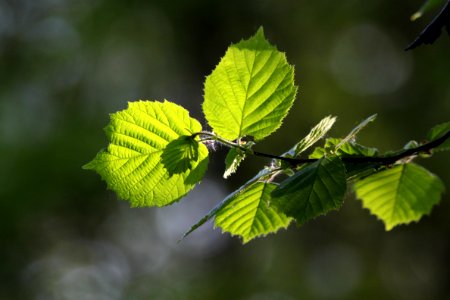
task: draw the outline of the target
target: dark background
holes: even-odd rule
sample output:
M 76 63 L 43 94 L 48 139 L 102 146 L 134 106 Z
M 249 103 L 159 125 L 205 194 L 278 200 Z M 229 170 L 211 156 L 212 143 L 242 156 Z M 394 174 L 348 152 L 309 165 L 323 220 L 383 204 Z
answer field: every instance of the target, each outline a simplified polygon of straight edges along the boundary
M 299 86 L 298 98 L 281 129 L 255 147 L 258 151 L 281 154 L 301 138 L 323 117 L 330 114 L 339 116 L 331 135 L 343 136 L 363 118 L 378 112 L 378 119 L 360 134 L 359 142 L 384 150 L 398 149 L 411 139 L 422 140 L 433 125 L 450 120 L 450 40 L 445 33 L 433 46 L 423 46 L 411 52 L 402 50 L 420 32 L 432 15 L 411 24 L 408 17 L 421 5 L 421 1 L 289 1 L 285 0 L 221 1 L 150 1 L 0 0 L 0 299 L 277 299 L 450 299 L 450 206 L 448 193 L 429 216 L 416 223 L 385 232 L 383 225 L 350 194 L 341 210 L 316 219 L 299 228 L 292 225 L 289 230 L 244 244 L 208 224 L 179 244 L 178 240 L 184 231 L 226 195 L 255 173 L 267 161 L 258 157 L 246 160 L 239 173 L 227 181 L 222 180 L 224 148 L 213 154 L 205 180 L 181 202 L 169 207 L 132 209 L 108 190 L 97 174 L 80 169 L 107 143 L 102 129 L 108 122 L 108 114 L 125 108 L 127 101 L 140 99 L 169 100 L 182 105 L 206 125 L 201 110 L 203 81 L 216 65 L 230 43 L 250 36 L 262 25 L 270 41 L 287 54 L 288 61 L 296 66 L 296 81 Z M 449 153 L 439 153 L 429 160 L 419 161 L 440 177 L 450 189 Z

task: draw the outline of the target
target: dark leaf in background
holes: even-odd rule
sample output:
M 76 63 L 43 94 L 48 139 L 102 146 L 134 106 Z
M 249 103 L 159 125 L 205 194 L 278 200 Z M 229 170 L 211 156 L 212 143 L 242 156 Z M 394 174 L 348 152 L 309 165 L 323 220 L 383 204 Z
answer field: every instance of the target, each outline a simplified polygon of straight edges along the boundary
M 440 12 L 433 20 L 420 34 L 405 50 L 410 50 L 422 45 L 425 44 L 429 45 L 434 43 L 441 34 L 443 28 L 445 27 L 450 36 L 450 0 L 444 7 Z

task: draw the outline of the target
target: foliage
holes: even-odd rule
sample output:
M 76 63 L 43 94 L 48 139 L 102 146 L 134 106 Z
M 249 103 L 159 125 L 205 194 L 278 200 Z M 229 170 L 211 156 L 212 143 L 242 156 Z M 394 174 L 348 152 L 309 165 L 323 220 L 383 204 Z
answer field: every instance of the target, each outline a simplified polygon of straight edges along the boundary
M 417 221 L 437 204 L 444 189 L 442 182 L 432 173 L 412 162 L 418 155 L 429 158 L 434 150 L 449 150 L 450 123 L 441 124 L 432 129 L 425 143 L 410 143 L 403 149 L 380 155 L 376 148 L 367 147 L 356 143 L 357 136 L 364 127 L 375 120 L 376 114 L 361 122 L 343 138 L 327 138 L 323 146 L 314 148 L 309 155 L 303 153 L 327 135 L 337 118 L 331 116 L 325 117 L 303 138 L 288 151 L 280 155 L 266 154 L 253 150 L 256 141 L 261 141 L 279 127 L 293 103 L 297 89 L 294 83 L 294 67 L 288 64 L 285 55 L 268 43 L 261 27 L 253 37 L 230 46 L 218 65 L 206 79 L 203 109 L 206 118 L 213 131 L 202 131 L 199 122 L 190 117 L 186 110 L 171 102 L 143 101 L 130 103 L 127 109 L 111 115 L 111 121 L 106 130 L 110 143 L 107 149 L 100 152 L 85 168 L 97 171 L 118 196 L 131 202 L 131 206 L 159 206 L 168 205 L 180 199 L 200 181 L 207 167 L 208 151 L 204 145 L 213 141 L 231 148 L 225 160 L 225 179 L 235 172 L 243 158 L 254 155 L 272 158 L 271 163 L 266 166 L 254 177 L 222 201 L 188 231 L 185 236 L 209 220 L 215 217 L 215 225 L 232 234 L 239 236 L 246 242 L 288 226 L 293 219 L 300 224 L 341 207 L 348 187 L 353 187 L 364 206 L 384 222 L 388 231 L 397 225 Z
M 271 204 L 272 198 L 272 192 L 277 188 L 277 184 L 269 182 L 256 182 L 235 196 L 215 214 L 215 225 L 220 227 L 225 231 L 243 238 L 244 243 L 255 237 L 276 231 L 281 228 L 287 228 L 292 219 L 288 217 L 281 211 Z
M 273 193 L 274 201 L 274 205 L 284 212 L 288 215 L 294 217 L 299 224 L 301 224 L 309 220 L 334 209 L 338 209 L 341 205 L 343 201 L 343 197 L 346 190 L 346 179 L 345 168 L 339 157 L 335 156 L 325 156 L 303 168 L 292 176 L 282 182 L 278 188 Z
M 385 224 L 386 230 L 390 230 L 397 225 L 419 220 L 425 214 L 430 213 L 432 206 L 438 203 L 440 199 L 440 195 L 444 190 L 444 185 L 436 176 L 417 164 L 411 163 L 403 164 L 384 170 L 357 182 L 354 187 L 357 195 L 362 201 L 364 206 L 381 219 Z
M 261 140 L 277 129 L 293 103 L 297 89 L 294 83 L 294 68 L 288 64 L 285 55 L 268 43 L 261 28 L 253 37 L 230 46 L 225 55 L 212 73 L 206 78 L 203 108 L 205 116 L 215 133 L 228 140 L 234 140 L 246 136 L 252 136 L 257 140 Z
M 94 160 L 83 167 L 97 171 L 108 184 L 108 188 L 116 192 L 118 196 L 131 202 L 132 206 L 162 206 L 170 204 L 178 200 L 189 192 L 202 177 L 206 169 L 208 154 L 206 146 L 195 141 L 190 135 L 202 129 L 199 122 L 190 117 L 186 110 L 176 104 L 166 101 L 162 103 L 149 101 L 130 102 L 128 109 L 111 115 L 111 122 L 105 129 L 110 142 L 107 149 L 100 151 Z

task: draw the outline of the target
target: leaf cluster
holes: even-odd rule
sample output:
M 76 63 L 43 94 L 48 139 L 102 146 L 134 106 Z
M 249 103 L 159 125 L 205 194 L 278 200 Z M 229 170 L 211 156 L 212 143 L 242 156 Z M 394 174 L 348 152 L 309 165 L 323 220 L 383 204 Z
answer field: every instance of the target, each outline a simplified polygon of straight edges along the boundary
M 417 221 L 439 202 L 445 187 L 438 177 L 412 161 L 418 156 L 430 157 L 434 151 L 449 150 L 450 122 L 433 127 L 424 143 L 410 142 L 402 149 L 380 155 L 378 149 L 361 145 L 355 142 L 361 130 L 376 119 L 376 115 L 370 116 L 341 139 L 327 136 L 337 118 L 333 116 L 326 116 L 303 138 L 290 149 L 279 155 L 268 154 L 255 151 L 257 144 L 280 127 L 295 99 L 297 87 L 294 83 L 294 67 L 287 62 L 286 56 L 267 41 L 261 27 L 255 35 L 230 46 L 217 66 L 205 80 L 203 110 L 212 132 L 203 130 L 199 122 L 190 116 L 184 108 L 171 102 L 145 101 L 130 102 L 128 108 L 111 115 L 111 121 L 105 130 L 110 143 L 106 149 L 100 151 L 94 159 L 83 168 L 95 170 L 120 198 L 130 201 L 132 206 L 160 206 L 169 205 L 181 199 L 202 179 L 208 165 L 208 143 L 219 143 L 230 148 L 225 160 L 224 179 L 237 171 L 241 161 L 250 156 L 262 156 L 272 159 L 261 171 L 220 202 L 203 218 L 191 227 L 185 236 L 209 220 L 214 219 L 214 224 L 225 232 L 241 237 L 244 243 L 287 227 L 294 221 L 299 225 L 341 207 L 347 190 L 352 188 L 365 207 L 383 221 L 387 231 L 398 225 Z M 325 140 L 322 146 L 312 147 L 321 140 Z

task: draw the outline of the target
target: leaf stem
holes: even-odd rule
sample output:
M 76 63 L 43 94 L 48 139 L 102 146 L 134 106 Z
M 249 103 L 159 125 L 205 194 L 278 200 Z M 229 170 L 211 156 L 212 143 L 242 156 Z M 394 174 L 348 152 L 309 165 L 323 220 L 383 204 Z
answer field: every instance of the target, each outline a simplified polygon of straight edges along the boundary
M 201 141 L 207 141 L 212 140 L 220 142 L 222 144 L 227 146 L 231 148 L 238 148 L 242 150 L 247 151 L 248 149 L 239 145 L 239 144 L 225 139 L 211 132 L 203 131 L 199 132 L 198 132 L 191 135 L 191 138 L 195 138 L 197 136 L 205 136 L 209 137 L 205 139 L 201 139 Z
M 199 135 L 205 136 L 209 137 L 200 141 L 214 140 L 219 142 L 228 147 L 233 148 L 237 148 L 247 153 L 248 154 L 263 157 L 282 160 L 288 162 L 293 165 L 299 164 L 299 159 L 295 159 L 287 157 L 279 156 L 260 152 L 241 146 L 241 145 L 222 138 L 211 132 L 201 131 L 202 132 L 195 133 L 190 137 L 194 138 Z M 305 159 L 300 163 L 313 162 L 317 159 Z

